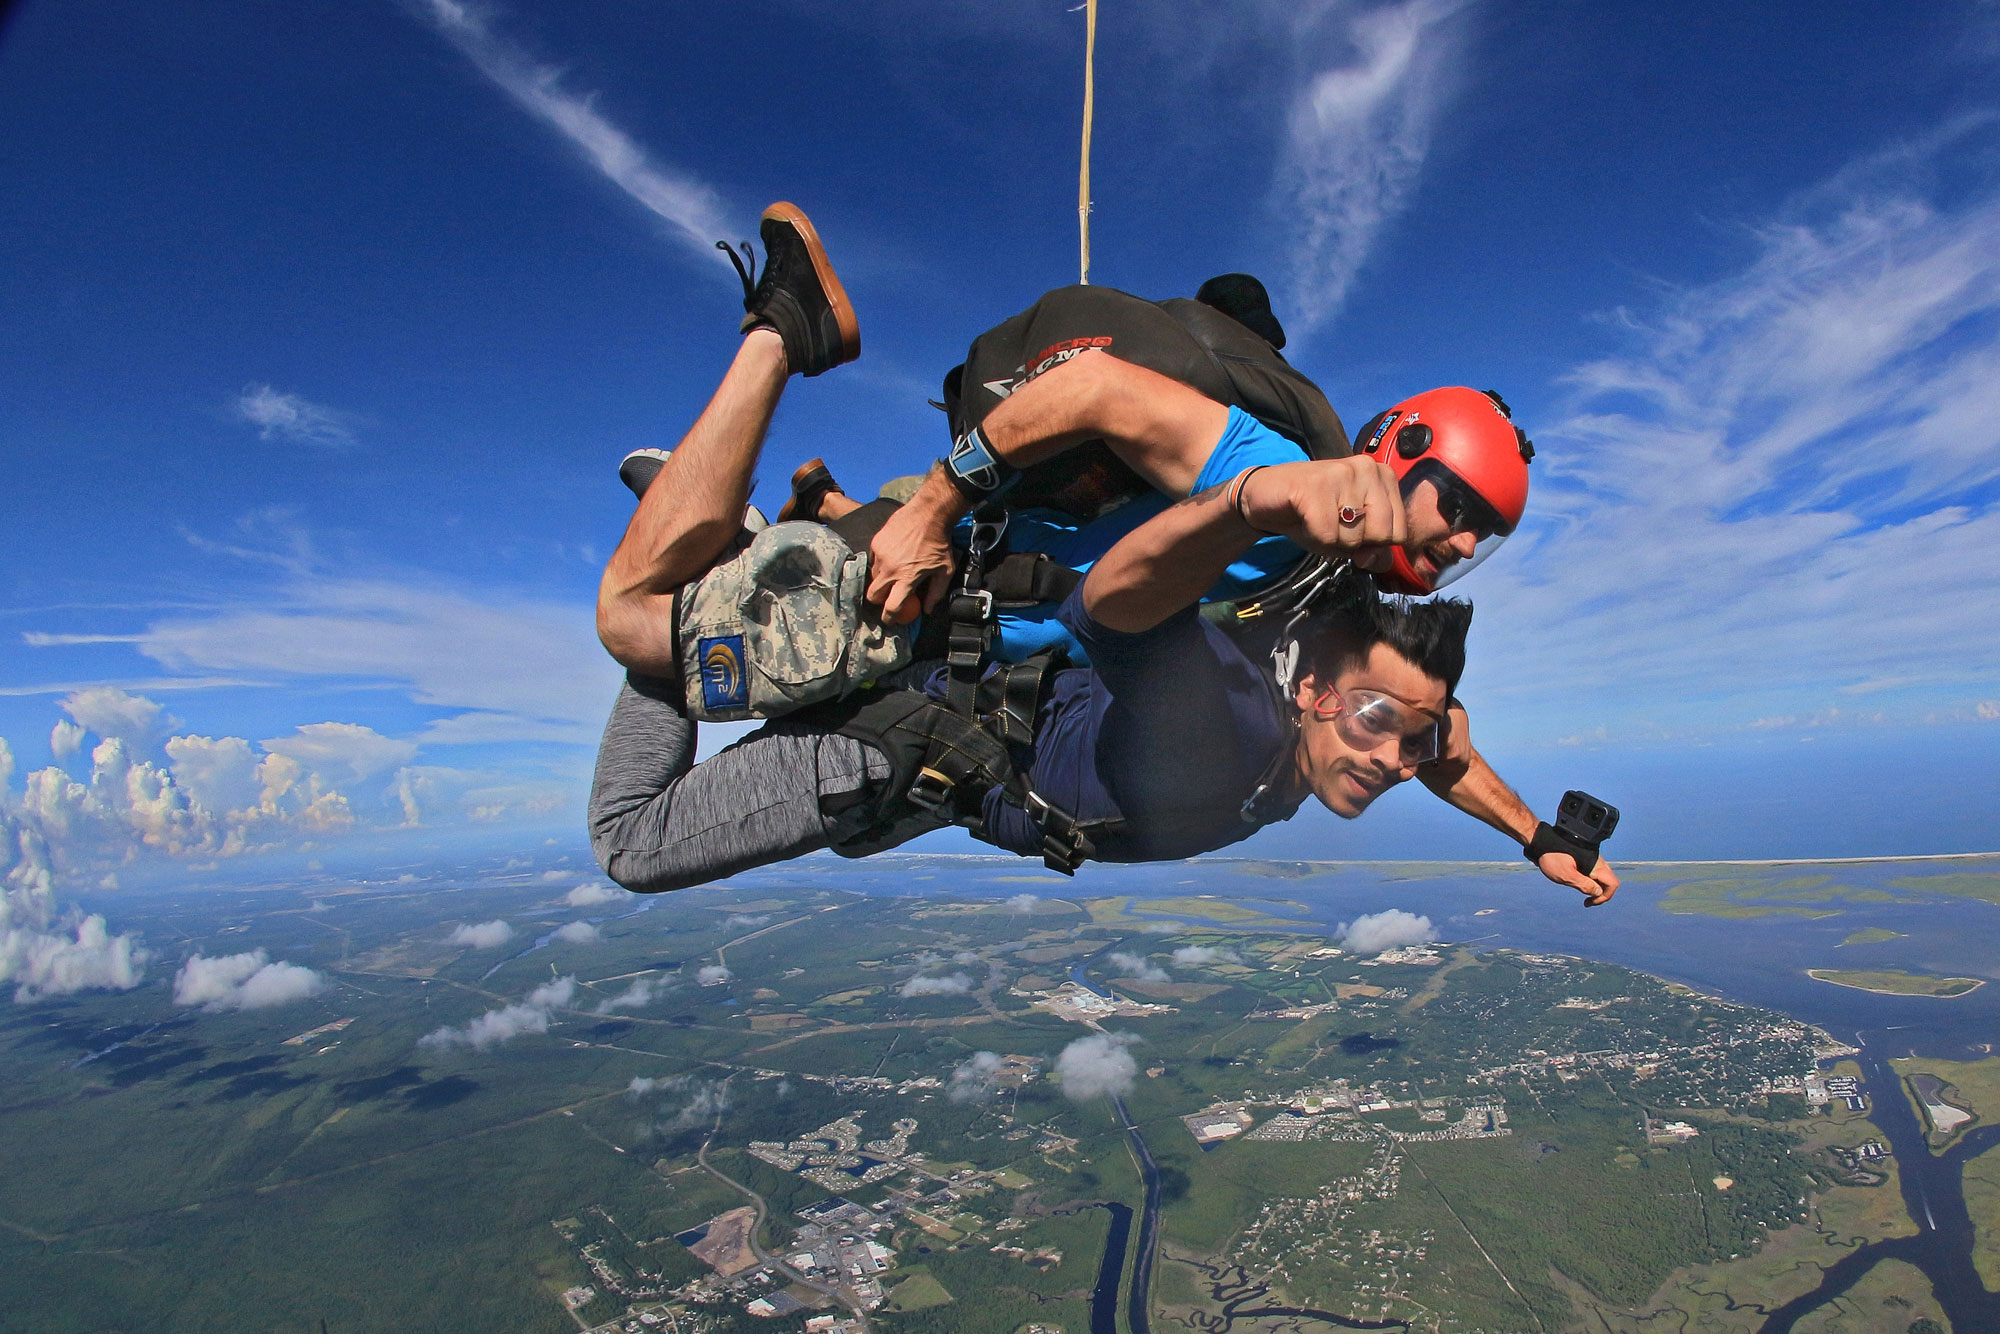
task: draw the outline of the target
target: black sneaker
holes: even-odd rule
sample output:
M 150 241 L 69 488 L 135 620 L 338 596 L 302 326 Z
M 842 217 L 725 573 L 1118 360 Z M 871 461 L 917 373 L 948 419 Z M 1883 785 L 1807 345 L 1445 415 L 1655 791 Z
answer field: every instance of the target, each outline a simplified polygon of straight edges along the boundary
M 736 266 L 744 284 L 746 316 L 741 327 L 745 333 L 762 326 L 780 333 L 791 372 L 813 377 L 860 355 L 858 322 L 813 225 L 801 209 L 781 201 L 763 211 L 760 233 L 766 252 L 764 273 L 753 286 L 746 265 L 726 243 L 718 242 Z
M 618 470 L 619 479 L 637 496 L 643 498 L 647 489 L 663 467 L 672 451 L 652 448 L 643 448 L 632 451 L 622 460 Z

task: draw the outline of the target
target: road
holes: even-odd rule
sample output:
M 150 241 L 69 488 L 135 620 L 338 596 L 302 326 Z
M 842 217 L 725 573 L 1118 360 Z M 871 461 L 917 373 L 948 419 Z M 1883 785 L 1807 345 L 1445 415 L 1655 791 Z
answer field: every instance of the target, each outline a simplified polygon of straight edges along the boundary
M 828 1286 L 797 1272 L 782 1260 L 767 1253 L 762 1247 L 758 1237 L 768 1216 L 768 1204 L 761 1195 L 723 1172 L 707 1160 L 707 1153 L 721 1120 L 720 1116 L 697 1152 L 697 1161 L 703 1169 L 750 1200 L 757 1212 L 749 1236 L 749 1245 L 760 1261 L 800 1285 L 821 1293 L 846 1306 L 865 1334 L 870 1329 L 866 1313 L 859 1303 L 838 1286 Z

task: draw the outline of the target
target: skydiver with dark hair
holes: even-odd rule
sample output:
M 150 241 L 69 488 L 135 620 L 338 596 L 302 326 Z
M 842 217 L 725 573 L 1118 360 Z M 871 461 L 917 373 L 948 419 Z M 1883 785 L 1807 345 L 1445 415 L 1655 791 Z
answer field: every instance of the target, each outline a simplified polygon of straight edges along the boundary
M 1476 753 L 1455 690 L 1469 607 L 1385 602 L 1350 579 L 1330 612 L 1297 597 L 1297 567 L 1316 562 L 1319 593 L 1348 562 L 1405 586 L 1429 587 L 1514 525 L 1526 496 L 1526 444 L 1494 398 L 1437 390 L 1371 422 L 1373 453 L 1350 454 L 1336 418 L 1310 383 L 1282 363 L 1252 308 L 1176 311 L 1098 288 L 1110 304 L 1200 325 L 1195 362 L 1253 371 L 1251 397 L 1299 399 L 1319 439 L 1291 440 L 1203 384 L 1198 363 L 1178 377 L 1120 358 L 1116 323 L 1081 335 L 998 386 L 978 383 L 995 401 L 967 413 L 963 383 L 1001 339 L 975 353 L 947 392 L 958 440 L 906 506 L 881 506 L 856 545 L 873 551 L 864 632 L 895 644 L 893 625 L 930 603 L 950 667 L 895 677 L 902 689 L 842 690 L 695 766 L 694 719 L 731 704 L 757 670 L 743 636 L 689 634 L 690 608 L 718 565 L 774 545 L 744 525 L 749 488 L 764 432 L 789 374 L 817 375 L 859 355 L 859 326 L 810 222 L 792 205 L 765 213 L 766 271 L 747 291 L 744 345 L 708 407 L 674 452 L 640 451 L 620 471 L 643 497 L 600 589 L 599 634 L 631 674 L 607 732 L 591 801 L 592 840 L 609 875 L 635 889 L 679 888 L 821 847 L 862 854 L 946 824 L 1068 870 L 1084 859 L 1152 860 L 1214 850 L 1293 812 L 1308 791 L 1346 818 L 1409 776 L 1526 846 L 1546 876 L 1601 904 L 1617 889 L 1616 875 L 1587 849 L 1563 846 Z M 1082 443 L 1144 484 L 1144 493 L 1074 518 L 1084 576 L 1035 586 L 1067 591 L 1037 623 L 1091 667 L 1067 667 L 994 631 L 993 597 L 951 545 L 951 525 L 1020 481 L 1021 497 L 1034 493 L 1036 466 Z M 1289 663 L 1273 671 L 1196 610 L 1222 588 L 1241 598 L 1288 582 Z M 806 467 L 782 518 L 817 518 L 836 527 L 863 511 Z M 1482 463 L 1502 483 L 1481 494 L 1446 464 L 1409 480 L 1424 453 Z M 754 590 L 752 620 L 793 597 L 791 587 Z M 1072 466 L 1044 498 L 1104 485 Z M 1060 292 L 1009 324 L 1030 339 Z M 973 652 L 962 610 L 982 600 L 987 623 Z M 1031 539 L 1011 552 L 1053 565 Z M 1157 349 L 1172 334 L 1143 312 Z M 844 643 L 821 655 L 838 673 Z

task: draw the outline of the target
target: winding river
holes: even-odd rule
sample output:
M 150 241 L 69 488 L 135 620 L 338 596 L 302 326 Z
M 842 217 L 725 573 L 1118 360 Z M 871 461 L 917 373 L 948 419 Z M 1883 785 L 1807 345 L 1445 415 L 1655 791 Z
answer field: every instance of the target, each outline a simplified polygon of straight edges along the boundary
M 1878 1046 L 1871 1046 L 1863 1033 L 1855 1041 L 1864 1049 L 1858 1058 L 1871 1099 L 1870 1118 L 1882 1132 L 1897 1161 L 1905 1208 L 1920 1229 L 1917 1235 L 1863 1245 L 1826 1269 L 1818 1287 L 1773 1311 L 1762 1327 L 1763 1334 L 1789 1334 L 1799 1320 L 1845 1293 L 1880 1260 L 1905 1260 L 1925 1274 L 1955 1331 L 2000 1330 L 2000 1295 L 1986 1289 L 1972 1262 L 1974 1231 L 1964 1198 L 1963 1173 L 1966 1163 L 2000 1144 L 2000 1125 L 1984 1125 L 1966 1133 L 1944 1154 L 1933 1154 L 1926 1143 L 1922 1124 L 1902 1090 L 1901 1081 Z

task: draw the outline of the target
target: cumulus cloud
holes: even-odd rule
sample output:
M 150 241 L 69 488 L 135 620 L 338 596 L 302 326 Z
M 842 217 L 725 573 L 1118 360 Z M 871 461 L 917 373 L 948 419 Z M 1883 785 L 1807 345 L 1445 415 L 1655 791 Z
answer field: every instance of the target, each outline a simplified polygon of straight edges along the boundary
M 586 907 L 600 905 L 624 898 L 625 892 L 603 883 L 590 883 L 577 886 L 566 893 L 565 902 L 570 907 Z
M 51 730 L 50 745 L 53 755 L 60 760 L 72 757 L 80 751 L 87 733 L 83 727 L 65 718 L 57 722 Z
M 1059 1053 L 1053 1070 L 1067 1097 L 1080 1102 L 1107 1094 L 1122 1096 L 1131 1091 L 1137 1072 L 1136 1062 L 1127 1049 L 1139 1040 L 1136 1036 L 1122 1033 L 1101 1033 L 1074 1040 Z
M 285 755 L 329 785 L 351 785 L 411 762 L 418 748 L 413 742 L 386 737 L 363 725 L 337 722 L 324 722 L 299 726 L 292 736 L 269 739 L 261 743 L 267 752 Z
M 574 976 L 565 976 L 539 986 L 521 1001 L 488 1011 L 461 1027 L 442 1026 L 418 1040 L 419 1048 L 446 1050 L 462 1046 L 482 1051 L 525 1034 L 542 1034 L 548 1031 L 553 1010 L 569 1005 L 574 996 L 576 985 Z
M 1162 968 L 1152 963 L 1143 956 L 1131 952 L 1115 951 L 1106 955 L 1106 962 L 1123 976 L 1137 980 L 1152 982 L 1162 982 L 1170 980 L 1170 975 Z
M 705 987 L 724 984 L 733 977 L 732 971 L 724 965 L 704 965 L 697 972 L 696 978 L 698 985 Z
M 1362 916 L 1349 923 L 1342 924 L 1337 933 L 1345 945 L 1356 953 L 1373 955 L 1387 950 L 1430 943 L 1439 937 L 1429 917 L 1416 915 L 1403 910 L 1391 909 Z
M 898 995 L 906 998 L 939 995 L 956 995 L 969 993 L 974 987 L 974 980 L 966 973 L 960 972 L 944 976 L 919 975 L 908 979 L 898 991 Z
M 128 990 L 139 983 L 150 955 L 132 934 L 113 934 L 101 915 L 61 910 L 56 899 L 54 869 L 44 832 L 33 817 L 9 810 L 0 802 L 0 985 L 12 984 L 15 1002 L 23 1004 L 89 989 Z M 0 787 L 12 767 L 11 751 L 0 741 Z
M 1018 913 L 1032 913 L 1036 911 L 1042 901 L 1040 897 L 1032 893 L 1023 892 L 1015 895 L 1006 900 L 1006 905 L 1011 912 Z
M 954 1068 L 947 1089 L 947 1098 L 954 1103 L 983 1102 L 991 1098 L 997 1089 L 997 1079 L 1002 1066 L 1002 1057 L 993 1051 L 978 1051 Z
M 728 928 L 751 928 L 760 927 L 768 923 L 771 919 L 769 914 L 757 915 L 733 914 L 724 919 L 723 925 Z
M 597 926 L 586 921 L 573 921 L 557 929 L 553 934 L 555 940 L 570 944 L 592 944 L 601 940 L 601 934 Z
M 259 771 L 261 760 L 246 739 L 235 737 L 212 738 L 198 735 L 172 736 L 164 745 L 172 775 L 196 805 L 212 813 L 224 814 L 256 808 L 265 786 Z
M 236 401 L 235 408 L 240 419 L 256 427 L 262 440 L 344 447 L 353 443 L 352 417 L 312 402 L 298 395 L 278 391 L 268 384 L 254 384 L 245 388 Z
M 61 706 L 82 729 L 101 737 L 121 739 L 129 745 L 143 744 L 152 737 L 164 711 L 157 702 L 110 686 L 96 686 L 72 692 L 62 700 Z
M 496 919 L 488 922 L 462 924 L 455 928 L 449 937 L 449 943 L 480 949 L 492 948 L 506 943 L 515 935 L 514 929 L 507 921 Z
M 174 1003 L 184 1006 L 200 1005 L 209 1012 L 268 1008 L 308 998 L 323 990 L 326 982 L 312 969 L 282 961 L 270 961 L 264 949 L 227 956 L 207 957 L 198 953 L 187 959 L 175 977 L 173 991 Z
M 592 167 L 640 205 L 670 225 L 676 238 L 707 261 L 712 261 L 714 238 L 732 233 L 719 200 L 710 187 L 688 175 L 653 163 L 645 149 L 598 110 L 591 94 L 565 89 L 561 69 L 538 63 L 523 50 L 491 32 L 485 12 L 458 0 L 420 0 L 419 8 L 441 35 L 522 109 L 566 140 Z
M 608 1014 L 620 1009 L 632 1009 L 641 1008 L 651 1003 L 659 993 L 667 989 L 652 978 L 638 978 L 631 981 L 626 988 L 617 994 L 600 1002 L 593 1010 L 598 1014 Z
M 1421 175 L 1434 128 L 1448 103 L 1461 45 L 1453 19 L 1465 0 L 1405 0 L 1377 6 L 1321 6 L 1294 37 L 1297 50 L 1339 50 L 1342 58 L 1307 77 L 1292 102 L 1280 176 L 1281 211 L 1296 227 L 1293 259 L 1297 324 L 1308 329 L 1336 314 L 1385 227 L 1404 211 Z
M 1235 951 L 1220 947 L 1189 945 L 1174 950 L 1171 957 L 1177 963 L 1190 966 L 1199 966 L 1220 963 L 1241 963 L 1241 958 Z

